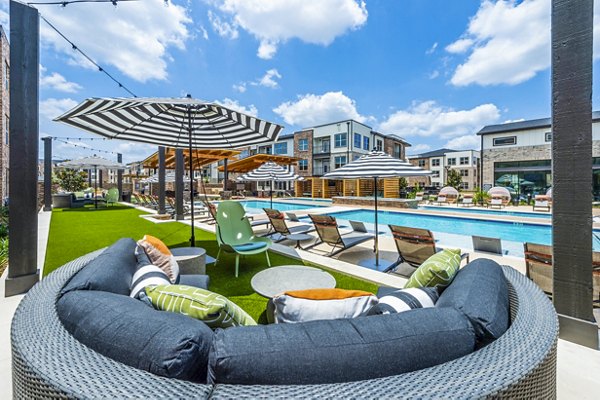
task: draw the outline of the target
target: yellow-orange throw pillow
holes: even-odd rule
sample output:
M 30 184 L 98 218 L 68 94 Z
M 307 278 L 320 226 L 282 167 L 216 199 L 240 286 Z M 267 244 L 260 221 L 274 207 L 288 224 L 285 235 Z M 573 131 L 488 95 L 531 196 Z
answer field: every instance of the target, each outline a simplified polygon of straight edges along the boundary
M 150 235 L 145 235 L 142 239 L 137 242 L 145 251 L 152 264 L 157 266 L 166 273 L 172 283 L 176 283 L 179 278 L 179 267 L 174 257 L 168 247 L 159 239 Z

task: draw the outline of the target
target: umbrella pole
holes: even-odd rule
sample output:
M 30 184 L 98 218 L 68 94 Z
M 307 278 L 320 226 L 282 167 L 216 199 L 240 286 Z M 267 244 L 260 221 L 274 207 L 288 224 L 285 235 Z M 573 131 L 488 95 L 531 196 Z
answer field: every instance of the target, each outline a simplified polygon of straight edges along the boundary
M 376 270 L 379 266 L 379 260 L 378 237 L 378 204 L 377 181 L 377 177 L 374 178 L 375 192 L 374 200 L 375 204 L 375 233 L 374 244 L 375 260 L 376 260 L 375 264 Z
M 190 185 L 190 200 L 191 204 L 190 208 L 191 214 L 191 237 L 190 239 L 191 247 L 195 247 L 195 238 L 194 215 L 194 195 L 193 184 L 194 181 L 193 176 L 193 159 L 192 136 L 191 108 L 192 107 L 188 107 L 188 123 L 189 145 L 189 163 Z
M 273 206 L 273 180 L 271 180 L 270 185 L 270 207 L 272 210 Z
M 95 180 L 94 197 L 95 209 L 99 208 L 96 206 L 98 205 L 97 201 L 97 193 L 98 179 L 97 166 L 94 167 L 95 175 Z

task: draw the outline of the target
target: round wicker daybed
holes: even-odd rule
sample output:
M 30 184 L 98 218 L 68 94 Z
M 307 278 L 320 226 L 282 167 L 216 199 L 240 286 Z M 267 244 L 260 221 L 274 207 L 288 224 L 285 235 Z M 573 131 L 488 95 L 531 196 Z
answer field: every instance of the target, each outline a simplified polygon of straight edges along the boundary
M 557 316 L 550 301 L 534 284 L 521 274 L 509 267 L 502 267 L 509 284 L 512 323 L 509 329 L 492 344 L 461 358 L 437 366 L 395 376 L 369 380 L 334 384 L 281 386 L 219 385 L 215 386 L 165 378 L 124 365 L 97 353 L 76 340 L 65 330 L 56 312 L 56 300 L 61 289 L 73 275 L 100 253 L 98 251 L 79 258 L 61 267 L 31 289 L 20 304 L 14 316 L 11 331 L 13 370 L 13 397 L 18 398 L 277 398 L 472 398 L 496 397 L 552 399 L 556 397 L 556 348 L 558 332 Z

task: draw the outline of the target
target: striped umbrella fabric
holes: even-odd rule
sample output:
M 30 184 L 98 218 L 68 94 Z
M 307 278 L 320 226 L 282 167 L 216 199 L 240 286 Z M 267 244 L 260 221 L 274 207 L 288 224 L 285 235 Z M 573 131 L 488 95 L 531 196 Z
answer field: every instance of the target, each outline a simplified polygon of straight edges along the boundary
M 304 180 L 304 178 L 294 173 L 292 167 L 287 169 L 273 162 L 267 162 L 259 167 L 237 178 L 238 181 L 271 181 L 270 186 L 270 197 L 271 207 L 272 209 L 273 197 L 273 181 L 287 181 Z
M 377 178 L 394 178 L 414 176 L 423 176 L 432 174 L 432 172 L 411 164 L 406 161 L 392 157 L 384 152 L 374 150 L 354 161 L 324 175 L 323 179 L 350 179 L 373 178 L 375 185 L 374 197 L 375 211 L 375 242 L 374 246 L 375 258 L 374 268 L 379 270 L 378 224 Z M 394 267 L 394 264 L 385 270 L 387 271 Z M 368 261 L 366 266 L 371 266 Z
M 191 154 L 193 149 L 233 149 L 276 140 L 283 127 L 225 107 L 215 103 L 198 100 L 188 95 L 184 98 L 89 98 L 71 110 L 56 118 L 55 120 L 108 138 L 141 142 L 170 147 L 189 149 Z M 191 247 L 195 246 L 194 217 L 194 202 L 191 201 Z M 193 162 L 190 162 L 190 187 L 193 187 Z
M 185 97 L 187 98 L 90 98 L 55 119 L 55 120 L 107 138 L 135 141 L 170 147 L 189 148 L 191 131 L 191 148 L 236 148 L 276 140 L 283 127 L 230 109 L 217 104 Z

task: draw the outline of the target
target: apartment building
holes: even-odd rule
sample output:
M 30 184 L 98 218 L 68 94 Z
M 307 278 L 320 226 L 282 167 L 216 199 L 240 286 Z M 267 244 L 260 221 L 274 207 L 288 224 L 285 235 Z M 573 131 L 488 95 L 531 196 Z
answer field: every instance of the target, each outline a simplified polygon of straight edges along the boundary
M 417 184 L 420 186 L 429 186 L 442 187 L 446 185 L 449 171 L 454 169 L 461 175 L 462 181 L 462 189 L 467 190 L 473 190 L 479 186 L 479 168 L 480 152 L 475 150 L 456 150 L 444 148 L 416 155 L 409 156 L 409 160 L 412 164 L 432 171 L 433 175 L 429 177 L 421 177 L 409 178 L 409 183 L 412 187 Z
M 9 193 L 9 124 L 10 117 L 9 88 L 10 64 L 10 47 L 8 39 L 3 27 L 0 26 L 0 65 L 2 76 L 0 83 L 0 117 L 2 124 L 2 131 L 0 134 L 0 172 L 1 176 L 0 181 L 0 199 L 4 199 L 8 197 Z
M 505 186 L 522 198 L 546 192 L 548 188 L 552 186 L 551 153 L 552 131 L 550 118 L 543 118 L 502 124 L 485 126 L 477 134 L 481 137 L 482 149 L 482 187 L 487 188 L 493 186 Z M 600 112 L 596 111 L 592 113 L 593 157 L 593 191 L 595 201 L 600 200 Z

